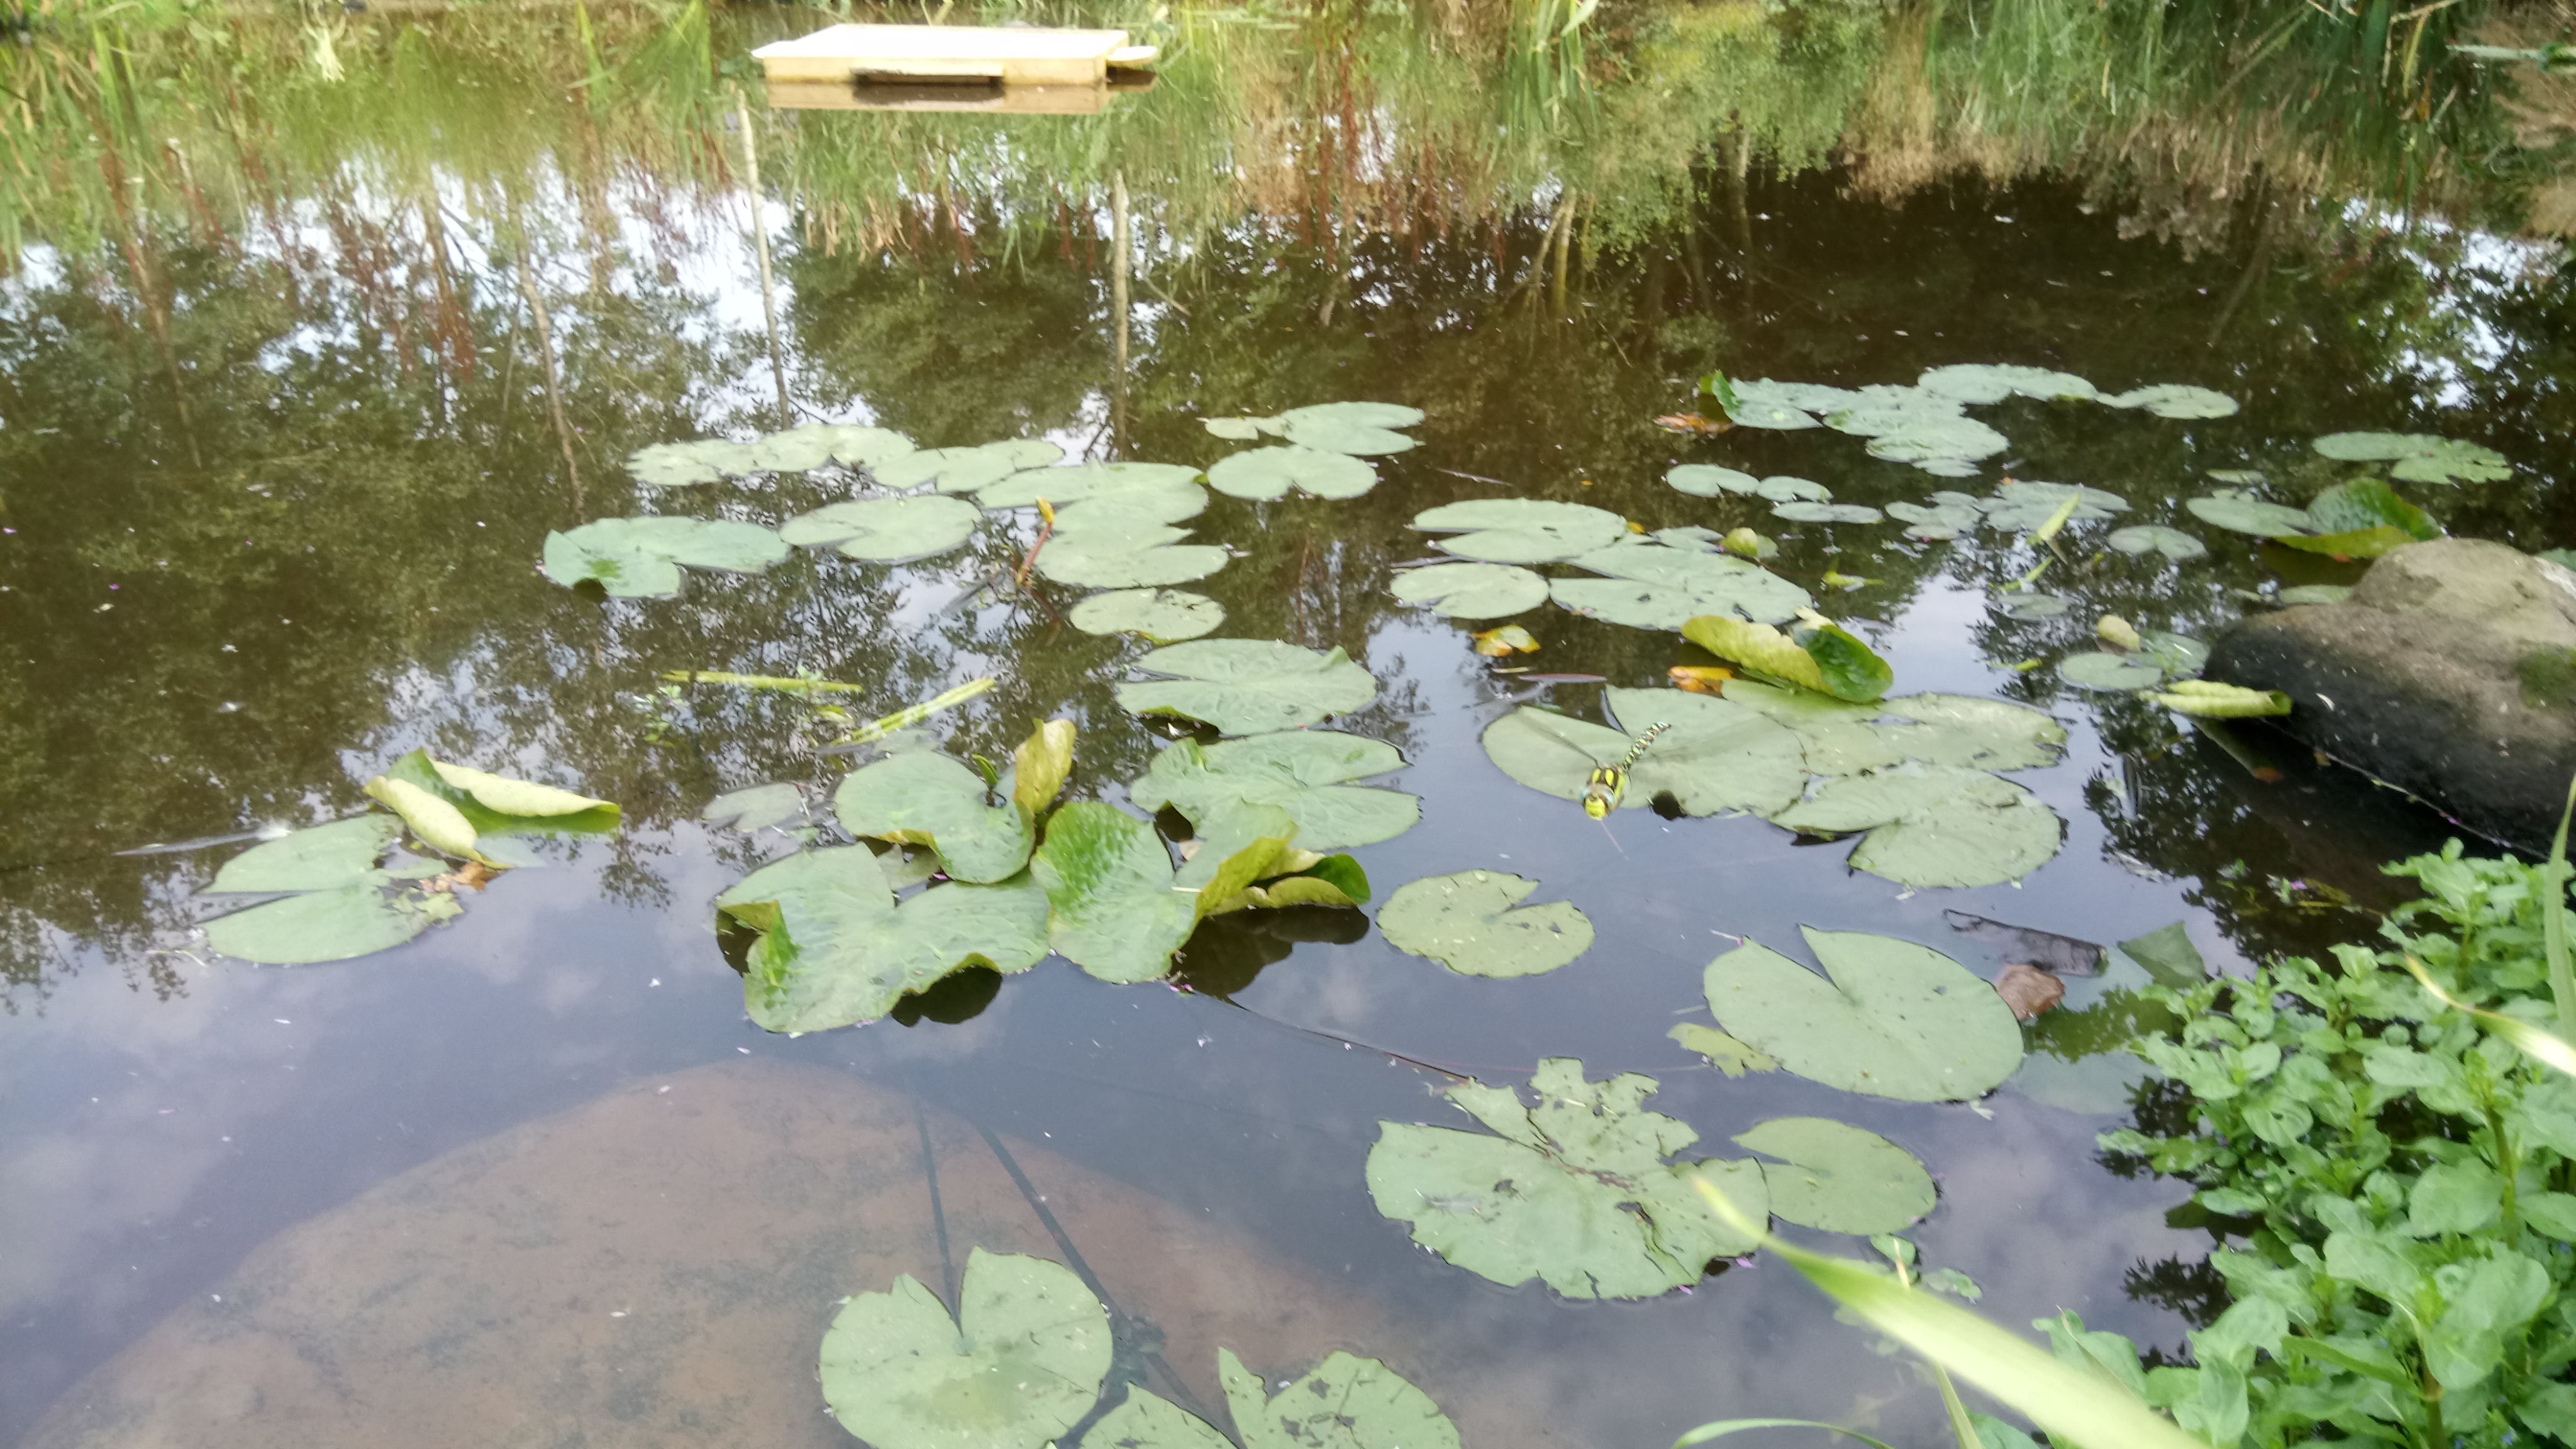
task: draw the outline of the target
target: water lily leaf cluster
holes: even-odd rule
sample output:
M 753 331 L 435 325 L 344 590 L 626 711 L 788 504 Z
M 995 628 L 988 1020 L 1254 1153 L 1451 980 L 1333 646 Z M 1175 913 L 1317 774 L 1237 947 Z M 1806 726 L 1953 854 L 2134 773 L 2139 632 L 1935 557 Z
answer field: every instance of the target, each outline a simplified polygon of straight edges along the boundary
M 568 531 L 550 532 L 545 539 L 542 568 L 547 578 L 566 587 L 593 581 L 614 598 L 660 598 L 676 596 L 682 585 L 682 567 L 747 574 L 762 572 L 788 557 L 789 545 L 773 530 L 748 522 L 652 516 L 594 520 Z
M 956 1316 L 913 1277 L 899 1276 L 890 1289 L 846 1298 L 819 1345 L 817 1374 L 827 1404 L 842 1426 L 877 1449 L 1044 1449 L 1101 1408 L 1105 1390 L 1121 1396 L 1089 1427 L 1083 1442 L 1132 1449 L 1233 1449 L 1218 1429 L 1137 1384 L 1109 1382 L 1118 1347 L 1107 1309 L 1076 1272 L 1044 1259 L 973 1248 L 959 1284 Z M 1275 1395 L 1230 1349 L 1219 1348 L 1219 1380 L 1243 1449 L 1460 1449 L 1456 1429 L 1430 1398 L 1380 1361 L 1338 1351 Z
M 1648 1298 L 1698 1281 L 1712 1261 L 1749 1251 L 1757 1239 L 1746 1228 L 1773 1215 L 1835 1231 L 1897 1231 L 1930 1207 L 1930 1198 L 1893 1184 L 1901 1174 L 1892 1160 L 1862 1151 L 1866 1137 L 1906 1160 L 1928 1189 L 1929 1176 L 1900 1149 L 1856 1128 L 1822 1133 L 1793 1119 L 1754 1128 L 1747 1146 L 1783 1162 L 1743 1158 L 1666 1162 L 1699 1140 L 1694 1128 L 1643 1106 L 1658 1084 L 1640 1073 L 1587 1082 L 1578 1060 L 1551 1057 L 1539 1063 L 1530 1081 L 1535 1107 L 1510 1088 L 1463 1081 L 1445 1094 L 1489 1133 L 1384 1121 L 1367 1161 L 1367 1184 L 1380 1213 L 1409 1224 L 1414 1240 L 1455 1265 L 1510 1287 L 1537 1278 L 1566 1298 Z M 1721 1219 L 1691 1185 L 1696 1177 L 1734 1206 L 1744 1226 Z
M 1824 969 L 1824 975 L 1753 941 L 1719 956 L 1706 968 L 1704 984 L 1710 1010 L 1727 1034 L 1766 1054 L 1790 1072 L 1848 1091 L 1915 1102 L 1972 1100 L 2000 1085 L 2018 1066 L 2024 1051 L 2022 1032 L 2010 1008 L 1992 987 L 1940 952 L 1901 939 L 1856 932 L 1801 930 L 1808 946 Z
M 1119 705 L 1137 714 L 1178 716 L 1204 722 L 1229 735 L 1247 735 L 1299 728 L 1366 706 L 1378 694 L 1375 678 L 1338 649 L 1322 653 L 1278 641 L 1200 639 L 1156 649 L 1135 662 L 1138 669 L 1168 678 L 1118 685 Z
M 1377 913 L 1376 925 L 1389 943 L 1406 952 L 1436 960 L 1460 974 L 1488 977 L 1517 977 L 1543 974 L 1570 963 L 1590 948 L 1594 935 L 1590 920 L 1573 904 L 1561 901 L 1522 905 L 1541 883 L 1513 874 L 1480 869 L 1412 881 L 1397 889 Z
M 1729 383 L 1720 373 L 1703 380 L 1702 390 L 1716 397 L 1736 426 L 1781 430 L 1828 428 L 1869 439 L 1868 451 L 1876 458 L 1907 463 L 1938 476 L 1973 477 L 1980 461 L 2008 449 L 2010 440 L 1987 424 L 1966 415 L 1968 406 L 1999 403 L 2015 396 L 2052 401 L 2081 399 L 2181 420 L 2232 416 L 2238 405 L 2226 394 L 2186 384 L 2151 384 L 2106 397 L 2088 380 L 2062 371 L 2012 364 L 1959 364 L 1928 369 L 1911 385 L 1873 384 L 1854 389 L 1762 379 Z M 1695 476 L 1690 491 L 1713 480 Z
M 2317 438 L 2312 446 L 2321 456 L 2339 461 L 2388 462 L 2392 476 L 2409 482 L 2451 484 L 2463 481 L 2499 482 L 2512 476 L 2513 468 L 2501 454 L 2479 445 L 2434 435 L 2369 432 L 2341 432 Z

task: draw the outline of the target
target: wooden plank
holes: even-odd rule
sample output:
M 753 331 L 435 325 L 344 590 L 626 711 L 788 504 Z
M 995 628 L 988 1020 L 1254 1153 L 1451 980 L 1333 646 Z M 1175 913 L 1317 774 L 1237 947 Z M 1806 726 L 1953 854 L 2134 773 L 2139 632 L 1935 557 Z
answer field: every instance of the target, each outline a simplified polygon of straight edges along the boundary
M 829 27 L 798 39 L 776 43 L 754 50 L 771 82 L 846 81 L 853 77 L 890 77 L 953 80 L 998 80 L 1006 85 L 1096 85 L 1105 80 L 1111 57 L 1145 48 L 1129 46 L 1127 31 L 1004 27 L 845 24 Z
M 855 85 L 844 81 L 771 81 L 766 90 L 771 108 L 856 111 L 972 112 L 1059 115 L 1094 114 L 1104 109 L 1112 98 L 1137 86 L 1028 86 L 866 83 Z

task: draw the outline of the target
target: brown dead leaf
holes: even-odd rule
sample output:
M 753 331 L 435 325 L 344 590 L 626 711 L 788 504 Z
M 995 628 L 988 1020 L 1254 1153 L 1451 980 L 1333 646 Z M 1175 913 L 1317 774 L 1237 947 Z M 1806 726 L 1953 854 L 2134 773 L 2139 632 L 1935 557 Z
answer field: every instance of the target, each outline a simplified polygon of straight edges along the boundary
M 1733 670 L 1722 666 L 1677 665 L 1669 667 L 1668 674 L 1675 686 L 1687 692 L 1714 695 L 1721 695 L 1723 682 L 1735 676 Z
M 460 888 L 469 888 L 479 892 L 499 872 L 477 861 L 469 861 L 457 870 L 433 878 L 425 883 L 425 890 L 432 893 L 453 894 Z
M 1660 415 L 1654 419 L 1655 425 L 1670 431 L 1701 436 L 1711 436 L 1729 431 L 1733 425 L 1731 421 L 1724 419 L 1712 419 L 1697 413 Z
M 2020 1021 L 2026 1022 L 2057 1006 L 2065 996 L 2065 985 L 2060 978 L 2033 965 L 2015 962 L 2006 964 L 1994 982 L 1995 988 Z

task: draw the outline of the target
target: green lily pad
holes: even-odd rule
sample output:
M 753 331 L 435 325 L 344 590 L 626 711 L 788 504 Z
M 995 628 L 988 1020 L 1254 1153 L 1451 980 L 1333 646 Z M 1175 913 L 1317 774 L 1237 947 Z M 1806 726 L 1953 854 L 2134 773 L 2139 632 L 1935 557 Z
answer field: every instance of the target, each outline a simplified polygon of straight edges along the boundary
M 1687 1049 L 1699 1053 L 1729 1078 L 1740 1077 L 1750 1072 L 1767 1072 L 1777 1070 L 1779 1065 L 1775 1059 L 1726 1033 L 1698 1023 L 1679 1023 L 1669 1030 L 1667 1036 Z
M 1343 451 L 1323 451 L 1309 446 L 1293 445 L 1255 449 L 1230 455 L 1208 469 L 1208 485 L 1232 497 L 1254 500 L 1275 500 L 1286 496 L 1292 489 L 1318 498 L 1338 500 L 1359 497 L 1377 485 L 1378 473 L 1366 460 Z
M 1723 614 L 1706 614 L 1686 619 L 1680 632 L 1692 642 L 1743 667 L 1782 682 L 1847 700 L 1864 703 L 1879 698 L 1892 680 L 1892 669 L 1862 641 L 1832 623 L 1804 622 L 1790 632 Z
M 2152 688 L 2163 680 L 2163 668 L 2155 662 L 2133 656 L 2102 651 L 2091 651 L 2068 656 L 2057 665 L 2059 676 L 2068 683 L 2092 690 L 2125 692 Z
M 959 1286 L 959 1312 L 954 1321 L 936 1296 L 909 1275 L 899 1276 L 889 1292 L 857 1294 L 844 1302 L 821 1343 L 818 1372 L 824 1398 L 843 1427 L 876 1449 L 1044 1449 L 1086 1416 L 1096 1402 L 1115 1356 L 1112 1329 L 1104 1307 L 1072 1270 L 1040 1258 L 992 1253 L 973 1248 Z
M 1924 764 L 1983 770 L 2005 770 L 2046 766 L 2059 760 L 2066 737 L 2065 728 L 2040 711 L 1998 700 L 1930 692 L 1867 703 L 1849 703 L 1811 692 L 1738 679 L 1725 683 L 1724 698 L 1760 711 L 1800 736 L 1808 771 L 1823 776 L 1853 775 L 1914 760 Z
M 1877 1134 L 1837 1121 L 1812 1116 L 1769 1119 L 1733 1139 L 1740 1147 L 1782 1161 L 1762 1163 L 1772 1214 L 1785 1221 L 1825 1231 L 1855 1234 L 1899 1233 L 1930 1212 L 1937 1200 L 1930 1173 L 1914 1155 Z
M 1777 503 L 1772 510 L 1773 516 L 1792 521 L 1820 523 L 1874 523 L 1882 521 L 1885 516 L 1877 509 L 1861 505 L 1800 501 Z
M 927 558 L 961 547 L 972 535 L 983 514 L 973 502 L 934 493 L 916 496 L 870 498 L 837 502 L 787 521 L 778 534 L 790 546 L 835 547 L 846 556 L 863 561 L 888 562 Z
M 834 810 L 844 829 L 856 836 L 929 846 L 938 852 L 949 875 L 970 883 L 993 883 L 1015 876 L 1027 862 L 1035 837 L 1032 811 L 1010 798 L 1007 773 L 997 804 L 989 802 L 987 783 L 966 765 L 944 754 L 908 750 L 868 765 L 843 778 L 835 793 Z
M 1175 873 L 1167 846 L 1151 825 L 1101 802 L 1074 801 L 1055 810 L 1029 868 L 1051 910 L 1045 926 L 1049 946 L 1096 978 L 1124 984 L 1157 979 L 1169 973 L 1172 954 L 1185 944 L 1200 919 L 1232 904 L 1255 882 L 1282 874 L 1296 826 L 1283 810 L 1250 806 L 1220 825 L 1183 870 Z
M 1868 832 L 1850 856 L 1851 866 L 1915 888 L 1991 885 L 2018 879 L 2052 858 L 2062 846 L 2063 824 L 2053 812 L 2023 787 L 1981 770 L 1910 763 L 1893 769 L 1827 779 L 1810 798 L 1771 816 L 1775 823 L 1806 833 Z
M 1255 908 L 1313 905 L 1353 908 L 1366 901 L 1371 891 L 1364 870 L 1347 854 L 1320 855 L 1292 844 L 1298 833 L 1297 822 L 1280 807 L 1249 803 L 1220 818 L 1199 834 L 1190 856 L 1174 875 L 1175 888 L 1196 892 L 1202 917 Z
M 441 916 L 454 914 L 454 900 L 446 895 L 427 898 L 444 904 L 443 910 L 413 899 L 389 896 L 379 882 L 295 894 L 214 919 L 206 924 L 208 948 L 228 957 L 270 965 L 318 964 L 372 954 L 408 942 Z
M 2150 630 L 2142 632 L 2139 656 L 2156 664 L 2169 675 L 2187 675 L 2197 673 L 2206 663 L 2210 653 L 2209 646 L 2201 641 L 2170 632 Z
M 2512 467 L 2499 453 L 2479 445 L 2433 435 L 2359 432 L 2329 434 L 2314 441 L 2315 450 L 2324 457 L 2344 461 L 2390 461 L 2392 476 L 2414 482 L 2437 483 L 2502 481 L 2512 475 Z
M 676 596 L 681 586 L 680 567 L 750 574 L 761 572 L 787 557 L 789 548 L 776 532 L 751 523 L 675 517 L 633 517 L 595 520 L 567 532 L 550 532 L 545 539 L 542 569 L 548 578 L 567 587 L 585 581 L 596 581 L 613 597 L 647 598 Z
M 1467 501 L 1432 508 L 1416 515 L 1410 526 L 1428 532 L 1458 532 L 1460 536 L 1437 541 L 1444 552 L 1487 562 L 1527 564 L 1565 560 L 1603 549 L 1630 536 L 1625 520 L 1615 513 L 1584 505 L 1533 499 L 1500 498 Z
M 1932 423 L 1965 419 L 1964 404 L 1957 398 L 1906 385 L 1871 384 L 1855 390 L 1850 403 L 1822 414 L 1826 426 L 1853 436 L 1874 437 Z
M 1917 386 L 1927 392 L 1970 404 L 1990 404 L 2017 395 L 2046 400 L 2060 399 L 2091 400 L 2100 396 L 2094 385 L 2078 376 L 2060 371 L 2020 365 L 1958 364 L 1929 369 L 1918 378 Z
M 1244 1449 L 1460 1449 L 1456 1428 L 1430 1397 L 1377 1360 L 1336 1351 L 1314 1370 L 1270 1396 L 1261 1378 L 1247 1369 L 1229 1349 L 1219 1349 L 1220 1382 Z M 1103 1449 L 1124 1449 L 1124 1439 L 1110 1438 L 1097 1441 Z
M 1615 718 L 1638 734 L 1654 723 L 1670 724 L 1630 769 L 1621 808 L 1642 808 L 1668 792 L 1685 813 L 1700 817 L 1731 809 L 1769 815 L 1796 802 L 1807 780 L 1803 748 L 1797 735 L 1748 705 L 1677 690 L 1609 688 L 1604 695 Z M 1480 740 L 1491 761 L 1516 782 L 1568 801 L 1582 799 L 1593 768 L 1618 763 L 1629 751 L 1633 734 L 1525 706 L 1487 726 Z
M 1577 1060 L 1553 1057 L 1539 1062 L 1530 1084 L 1540 1104 L 1529 1108 L 1512 1089 L 1466 1082 L 1447 1089 L 1450 1099 L 1501 1136 L 1385 1121 L 1368 1157 L 1365 1177 L 1380 1213 L 1410 1224 L 1414 1240 L 1459 1267 L 1510 1287 L 1535 1277 L 1568 1298 L 1645 1298 L 1699 1281 L 1711 1261 L 1749 1251 L 1756 1240 L 1716 1217 L 1691 1184 L 1694 1176 L 1705 1178 L 1755 1224 L 1769 1215 L 1760 1169 L 1750 1161 L 1663 1162 L 1698 1139 L 1685 1123 L 1642 1108 L 1655 1079 L 1632 1073 L 1587 1083 Z
M 2003 595 L 1992 601 L 1994 609 L 2008 619 L 2023 622 L 2031 622 L 2063 616 L 2072 608 L 2071 601 L 2061 596 L 2036 592 L 2017 592 Z
M 1728 493 L 1752 494 L 1760 487 L 1760 480 L 1753 475 L 1732 469 L 1706 464 L 1683 464 L 1670 469 L 1664 476 L 1664 481 L 1679 492 L 1696 497 L 1718 497 Z
M 1406 762 L 1394 745 L 1332 730 L 1291 730 L 1205 744 L 1181 739 L 1157 754 L 1145 775 L 1130 786 L 1130 800 L 1142 809 L 1176 808 L 1202 831 L 1252 805 L 1281 807 L 1296 823 L 1298 844 L 1309 850 L 1340 849 L 1383 842 L 1407 831 L 1420 819 L 1420 798 L 1400 791 L 1349 783 L 1403 769 Z
M 2207 555 L 2207 547 L 2193 536 L 2163 525 L 2136 525 L 2113 531 L 2105 540 L 2107 546 L 2116 551 L 2131 555 L 2160 554 L 2174 562 L 2187 562 Z
M 1416 446 L 1416 440 L 1404 433 L 1340 416 L 1318 416 L 1315 409 L 1295 409 L 1282 415 L 1285 420 L 1285 439 L 1290 444 L 1310 450 L 1361 457 L 1385 455 L 1406 451 Z
M 495 836 L 530 835 L 590 835 L 614 831 L 621 815 L 615 804 L 433 760 L 424 750 L 414 750 L 388 764 L 383 776 L 369 782 L 369 793 L 384 797 L 378 782 L 397 782 L 417 789 L 461 817 L 463 828 L 458 839 L 439 847 L 451 854 L 476 854 L 488 864 L 502 863 L 488 854 Z M 493 807 L 492 800 L 528 807 L 525 814 Z M 443 828 L 453 831 L 457 822 L 449 821 Z
M 748 834 L 762 829 L 803 821 L 805 814 L 804 795 L 793 783 L 775 782 L 723 793 L 711 800 L 700 812 L 701 820 Z
M 2237 401 L 2225 393 L 2190 385 L 2159 384 L 2145 386 L 2114 395 L 2103 396 L 2099 400 L 2110 407 L 2143 410 L 2157 417 L 2186 420 L 2218 419 L 2235 415 L 2240 410 Z
M 2425 511 L 2397 495 L 2385 482 L 2364 477 L 2327 489 L 2309 506 L 2308 519 L 2316 535 L 2279 538 L 2277 542 L 2295 549 L 2354 558 L 2375 558 L 2400 545 L 2442 537 L 2442 529 Z
M 1221 570 L 1231 557 L 1221 545 L 1187 543 L 1188 531 L 1155 523 L 1130 521 L 1122 512 L 1117 523 L 1086 522 L 1051 537 L 1038 553 L 1037 571 L 1050 580 L 1077 587 L 1097 589 L 1161 588 L 1202 579 Z
M 1928 541 L 1952 540 L 1964 532 L 1973 532 L 1984 520 L 1984 511 L 1972 495 L 1945 490 L 1933 494 L 1929 505 L 1903 502 L 1888 504 L 1886 513 L 1908 524 L 1907 536 Z
M 1389 592 L 1406 603 L 1428 603 L 1443 616 L 1467 619 L 1500 618 L 1518 614 L 1546 603 L 1550 596 L 1548 580 L 1530 570 L 1513 565 L 1458 561 L 1408 569 L 1398 574 Z
M 2281 538 L 2315 531 L 2307 510 L 2261 501 L 2246 491 L 2230 489 L 2206 497 L 2189 500 L 2185 506 L 2194 516 L 2214 526 L 2257 537 Z
M 1083 1443 L 1120 1449 L 1234 1449 L 1234 1443 L 1207 1422 L 1135 1383 L 1125 1388 L 1125 1397 L 1086 1430 Z
M 1065 618 L 1077 628 L 1097 636 L 1132 632 L 1160 645 L 1201 637 L 1221 626 L 1226 616 L 1223 607 L 1205 595 L 1169 589 L 1135 588 L 1093 595 L 1072 606 Z
M 1033 506 L 1041 496 L 1059 509 L 1073 503 L 1144 493 L 1171 492 L 1185 485 L 1194 486 L 1202 470 L 1184 465 L 1138 462 L 1113 462 L 1027 469 L 977 490 L 977 500 L 986 510 Z
M 1750 942 L 1716 958 L 1706 970 L 1704 985 L 1711 1010 L 1726 1031 L 1777 1059 L 1790 1072 L 1848 1091 L 1917 1102 L 1974 1100 L 2002 1083 L 2018 1065 L 2024 1052 L 2021 1028 L 1994 988 L 1940 952 L 1886 936 L 1800 928 L 1825 973 L 1821 976 L 1768 947 Z
M 1274 416 L 1240 416 L 1204 418 L 1201 425 L 1212 436 L 1233 441 L 1254 441 L 1264 436 L 1280 436 L 1286 431 L 1285 417 Z
M 1279 416 L 1285 424 L 1310 423 L 1325 423 L 1393 429 L 1415 426 L 1424 421 L 1426 415 L 1420 409 L 1405 405 L 1366 401 L 1347 401 L 1303 406 L 1286 410 Z
M 1942 476 L 1972 476 L 1974 462 L 2003 452 L 2011 446 L 2007 437 L 1983 422 L 1967 417 L 1924 417 L 1873 435 L 1866 450 L 1874 458 L 1914 465 Z
M 753 467 L 766 471 L 807 471 L 832 460 L 854 467 L 870 467 L 913 453 L 917 445 L 901 433 L 878 427 L 850 424 L 808 424 L 771 434 L 751 444 Z
M 631 454 L 626 465 L 637 481 L 651 487 L 666 488 L 713 482 L 723 477 L 757 471 L 750 445 L 716 438 L 651 445 Z
M 949 884 L 931 887 L 898 904 L 877 857 L 866 845 L 804 850 L 759 868 L 716 897 L 720 914 L 759 934 L 746 956 L 744 992 L 747 1011 L 755 1023 L 772 1032 L 797 1033 L 851 1025 L 885 1016 L 904 994 L 923 990 L 954 971 L 978 965 L 1008 974 L 1028 969 L 1046 955 L 1047 897 L 1024 875 L 996 885 Z
M 226 861 L 203 893 L 250 893 L 319 891 L 379 883 L 385 879 L 377 864 L 401 833 L 394 818 L 372 813 L 292 832 L 254 846 Z
M 871 464 L 871 472 L 881 485 L 891 488 L 910 488 L 932 483 L 940 494 L 969 494 L 991 486 L 1021 471 L 1047 467 L 1064 457 L 1061 446 L 1043 439 L 1014 439 L 979 445 L 926 449 L 896 456 Z
M 1258 734 L 1315 724 L 1328 716 L 1360 709 L 1377 696 L 1376 679 L 1337 648 L 1326 654 L 1277 641 L 1203 639 L 1157 649 L 1136 662 L 1138 669 L 1175 678 L 1119 685 L 1116 692 L 1119 705 L 1137 714 L 1174 714 L 1211 724 L 1227 735 Z
M 1754 489 L 1755 496 L 1776 503 L 1799 501 L 1825 502 L 1831 500 L 1831 491 L 1824 484 L 1791 475 L 1774 475 L 1762 479 Z
M 1568 964 L 1590 947 L 1594 934 L 1590 920 L 1569 901 L 1518 906 L 1540 883 L 1509 873 L 1473 870 L 1412 881 L 1396 890 L 1378 912 L 1376 926 L 1391 944 L 1408 953 L 1433 959 L 1462 974 L 1487 977 L 1518 977 L 1542 974 Z
M 2032 531 L 2044 526 L 2072 495 L 2079 500 L 2068 523 L 2100 520 L 2129 509 L 2129 503 L 2119 495 L 2084 485 L 2015 480 L 2001 484 L 1990 498 L 1980 501 L 1989 526 L 2015 532 Z
M 449 788 L 466 793 L 484 808 L 499 815 L 521 817 L 549 817 L 575 815 L 595 811 L 618 812 L 616 804 L 547 785 L 503 776 L 443 761 L 430 760 L 431 769 Z
M 1643 542 L 1624 542 L 1574 557 L 1573 564 L 1608 578 L 1559 578 L 1549 582 L 1550 594 L 1560 607 L 1630 627 L 1676 631 L 1699 615 L 1740 616 L 1763 622 L 1785 621 L 1813 603 L 1807 591 L 1749 560 L 1725 553 L 1708 553 Z
M 1841 389 L 1817 385 L 1778 382 L 1768 379 L 1733 382 L 1734 404 L 1724 408 L 1730 420 L 1739 426 L 1771 430 L 1805 430 L 1822 426 L 1815 414 L 1850 405 L 1857 396 Z

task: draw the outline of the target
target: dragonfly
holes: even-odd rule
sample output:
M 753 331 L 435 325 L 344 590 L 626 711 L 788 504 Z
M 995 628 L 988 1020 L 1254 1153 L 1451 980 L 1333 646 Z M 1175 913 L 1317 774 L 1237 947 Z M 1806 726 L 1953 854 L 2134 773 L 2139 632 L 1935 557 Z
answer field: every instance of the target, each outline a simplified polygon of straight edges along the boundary
M 1618 807 L 1624 797 L 1629 771 L 1658 736 L 1671 728 L 1670 722 L 1657 722 L 1634 739 L 1623 758 L 1616 765 L 1598 765 L 1589 773 L 1582 801 L 1584 812 L 1593 819 L 1606 821 L 1607 816 Z

